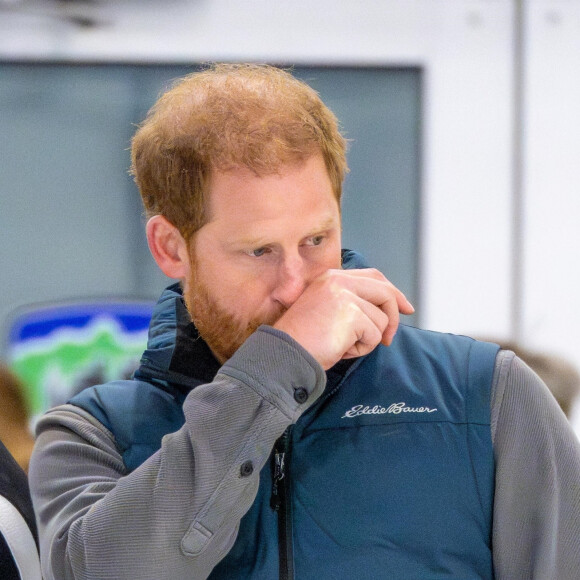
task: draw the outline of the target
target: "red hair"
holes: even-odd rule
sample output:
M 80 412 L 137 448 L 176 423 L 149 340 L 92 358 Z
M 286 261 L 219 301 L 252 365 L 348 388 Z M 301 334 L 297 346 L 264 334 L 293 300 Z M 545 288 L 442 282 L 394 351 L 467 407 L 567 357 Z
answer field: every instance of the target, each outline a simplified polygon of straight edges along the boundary
M 285 164 L 299 162 L 314 154 L 323 156 L 337 201 L 340 202 L 344 177 L 348 169 L 346 161 L 346 142 L 339 130 L 337 119 L 312 88 L 285 71 L 268 65 L 240 64 L 219 64 L 181 79 L 157 101 L 132 140 L 132 170 L 148 216 L 160 214 L 167 218 L 187 240 L 207 221 L 205 196 L 212 171 L 244 167 L 259 175 L 275 173 Z

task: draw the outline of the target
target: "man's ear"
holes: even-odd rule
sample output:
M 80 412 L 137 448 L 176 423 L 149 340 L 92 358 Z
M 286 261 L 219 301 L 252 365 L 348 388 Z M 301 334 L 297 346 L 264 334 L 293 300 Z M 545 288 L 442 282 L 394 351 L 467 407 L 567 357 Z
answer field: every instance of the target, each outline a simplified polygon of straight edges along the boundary
M 169 277 L 182 280 L 188 277 L 189 269 L 189 260 L 188 245 L 177 228 L 164 217 L 159 214 L 150 218 L 146 226 L 146 234 L 148 243 L 151 253 L 157 264 L 164 274 Z

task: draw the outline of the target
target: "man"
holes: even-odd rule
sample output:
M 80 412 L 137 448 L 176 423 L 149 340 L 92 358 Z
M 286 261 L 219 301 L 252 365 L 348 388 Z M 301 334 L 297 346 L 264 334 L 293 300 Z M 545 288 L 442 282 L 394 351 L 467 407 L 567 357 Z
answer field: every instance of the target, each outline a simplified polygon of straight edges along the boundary
M 164 291 L 152 319 L 148 346 L 134 379 L 90 388 L 40 419 L 30 472 L 45 579 L 354 578 L 501 578 L 577 578 L 579 560 L 580 449 L 563 415 L 542 382 L 517 358 L 492 344 L 400 326 L 396 334 L 399 312 L 412 313 L 412 306 L 379 272 L 367 268 L 355 252 L 341 251 L 339 202 L 346 166 L 344 142 L 334 117 L 312 90 L 285 72 L 266 66 L 220 65 L 186 78 L 160 98 L 133 140 L 133 170 L 148 214 L 147 237 L 153 256 L 164 273 L 181 282 Z

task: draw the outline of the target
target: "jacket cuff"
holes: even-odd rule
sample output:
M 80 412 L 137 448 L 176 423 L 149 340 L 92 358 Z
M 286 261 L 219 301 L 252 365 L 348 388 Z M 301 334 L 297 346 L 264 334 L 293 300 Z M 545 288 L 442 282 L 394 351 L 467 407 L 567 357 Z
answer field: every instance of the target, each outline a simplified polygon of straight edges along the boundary
M 218 374 L 223 374 L 243 382 L 257 392 L 262 397 L 278 408 L 294 422 L 322 393 L 326 384 L 326 375 L 320 364 L 298 343 L 287 334 L 270 326 L 262 325 L 250 336 L 238 350 L 221 368 Z

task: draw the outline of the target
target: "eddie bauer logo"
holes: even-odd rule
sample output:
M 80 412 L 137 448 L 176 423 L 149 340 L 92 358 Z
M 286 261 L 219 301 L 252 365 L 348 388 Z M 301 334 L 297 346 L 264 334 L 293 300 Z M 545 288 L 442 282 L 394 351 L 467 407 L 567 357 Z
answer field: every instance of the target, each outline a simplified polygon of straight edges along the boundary
M 407 407 L 405 402 L 401 402 L 397 403 L 393 403 L 387 408 L 376 405 L 372 407 L 371 406 L 355 405 L 340 418 L 351 418 L 363 415 L 399 414 L 404 413 L 429 413 L 436 412 L 438 408 L 420 407 Z

